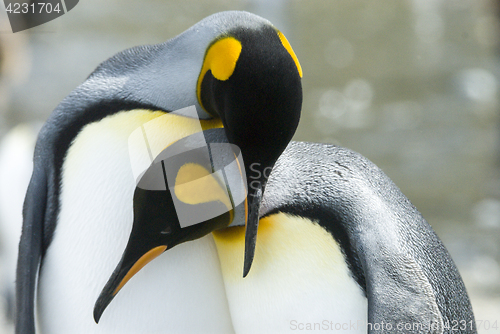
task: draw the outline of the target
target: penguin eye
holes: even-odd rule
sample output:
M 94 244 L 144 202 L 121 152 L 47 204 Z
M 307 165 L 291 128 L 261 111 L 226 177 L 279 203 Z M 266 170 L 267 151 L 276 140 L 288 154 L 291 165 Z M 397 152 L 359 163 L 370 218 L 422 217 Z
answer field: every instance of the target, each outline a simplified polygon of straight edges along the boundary
M 278 30 L 278 35 L 282 44 L 288 52 L 294 61 L 297 67 L 297 69 L 301 78 L 302 78 L 303 74 L 302 69 L 297 57 L 294 52 L 290 44 L 284 35 L 284 34 L 279 31 Z
M 199 76 L 197 84 L 197 94 L 198 100 L 201 106 L 201 85 L 204 77 L 207 71 L 211 70 L 213 77 L 221 81 L 224 81 L 230 78 L 233 73 L 240 55 L 242 48 L 241 42 L 233 37 L 226 37 L 218 40 L 209 47 L 206 53 L 200 75 Z

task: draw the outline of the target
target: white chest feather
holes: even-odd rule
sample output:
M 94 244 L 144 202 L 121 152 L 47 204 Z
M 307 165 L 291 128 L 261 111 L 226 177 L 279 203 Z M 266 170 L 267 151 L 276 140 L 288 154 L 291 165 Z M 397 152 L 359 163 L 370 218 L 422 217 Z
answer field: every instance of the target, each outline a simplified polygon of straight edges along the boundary
M 135 333 L 232 333 L 233 331 L 216 251 L 212 237 L 208 236 L 196 241 L 177 246 L 153 261 L 130 280 L 109 306 L 99 324 L 95 324 L 92 314 L 95 301 L 118 262 L 126 245 L 132 227 L 133 217 L 132 201 L 135 183 L 127 148 L 129 135 L 142 124 L 164 114 L 138 110 L 117 114 L 86 126 L 75 139 L 68 152 L 63 168 L 59 218 L 53 240 L 43 261 L 38 288 L 38 319 L 41 332 L 55 334 L 66 333 Z M 197 121 L 185 119 L 181 125 L 172 126 L 172 118 L 164 117 L 164 126 L 159 128 L 157 133 L 148 133 L 152 141 L 156 140 L 167 145 L 179 138 L 194 133 Z M 180 116 L 173 116 L 178 122 Z
M 224 281 L 234 327 L 236 333 L 278 333 L 304 331 L 334 331 L 340 324 L 343 333 L 366 333 L 367 309 L 367 301 L 361 289 L 351 276 L 339 246 L 328 232 L 318 225 L 309 220 L 281 213 L 260 220 L 255 256 L 251 270 L 246 278 L 242 278 L 244 246 L 244 227 L 236 227 L 213 233 L 215 239 L 223 273 Z

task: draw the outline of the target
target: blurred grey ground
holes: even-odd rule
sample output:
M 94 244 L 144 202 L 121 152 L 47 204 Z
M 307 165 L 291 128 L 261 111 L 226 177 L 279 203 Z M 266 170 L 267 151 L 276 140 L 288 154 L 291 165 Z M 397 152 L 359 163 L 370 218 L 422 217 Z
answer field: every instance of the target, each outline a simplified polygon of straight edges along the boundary
M 385 171 L 419 209 L 445 243 L 460 269 L 471 297 L 477 319 L 500 325 L 500 157 L 499 114 L 500 42 L 499 3 L 492 0 L 332 0 L 177 1 L 85 0 L 63 17 L 28 31 L 12 34 L 5 21 L 5 10 L 0 9 L 0 32 L 2 77 L 0 81 L 0 135 L 19 122 L 43 121 L 61 100 L 85 78 L 102 61 L 117 52 L 135 45 L 158 43 L 174 36 L 209 14 L 228 9 L 249 10 L 269 19 L 286 35 L 298 56 L 304 71 L 303 85 L 304 95 L 303 115 L 295 140 L 335 143 L 356 150 L 370 159 Z M 500 333 L 500 328 L 486 330 L 483 323 L 480 333 Z M 1 333 L 10 333 L 12 329 L 6 327 Z

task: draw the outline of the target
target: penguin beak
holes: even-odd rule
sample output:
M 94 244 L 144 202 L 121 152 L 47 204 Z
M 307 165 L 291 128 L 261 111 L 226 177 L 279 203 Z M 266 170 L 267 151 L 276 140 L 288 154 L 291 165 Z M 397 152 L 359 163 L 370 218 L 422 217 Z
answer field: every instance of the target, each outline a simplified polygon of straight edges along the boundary
M 122 259 L 113 273 L 110 279 L 102 291 L 95 305 L 93 314 L 95 322 L 98 323 L 104 311 L 116 295 L 127 282 L 140 270 L 147 264 L 160 255 L 167 249 L 167 245 L 161 245 L 152 248 L 141 255 L 135 247 L 127 246 Z
M 264 188 L 262 183 L 257 183 L 252 181 L 249 186 L 253 186 L 249 192 L 247 199 L 248 212 L 246 221 L 245 244 L 244 262 L 243 277 L 247 276 L 249 272 L 254 258 L 257 234 L 259 219 L 259 213 L 260 205 L 262 198 Z
M 98 323 L 104 311 L 113 299 L 126 283 L 140 270 L 148 263 L 163 253 L 169 245 L 169 241 L 166 237 L 169 231 L 164 227 L 169 226 L 177 226 L 170 215 L 164 218 L 172 220 L 169 222 L 164 222 L 154 217 L 157 214 L 162 214 L 164 210 L 175 210 L 168 191 L 148 191 L 137 187 L 134 194 L 134 221 L 130 237 L 128 243 L 120 261 L 98 298 L 94 307 L 94 321 Z M 147 200 L 160 205 L 160 209 L 155 205 L 144 205 Z M 141 210 L 145 206 L 150 210 Z

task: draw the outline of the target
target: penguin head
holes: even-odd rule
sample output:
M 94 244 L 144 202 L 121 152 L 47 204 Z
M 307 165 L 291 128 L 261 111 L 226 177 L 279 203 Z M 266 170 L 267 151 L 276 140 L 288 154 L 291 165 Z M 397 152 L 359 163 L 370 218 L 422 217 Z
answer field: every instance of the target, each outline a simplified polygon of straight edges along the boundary
M 212 149 L 203 160 L 203 153 L 185 157 L 171 155 L 171 160 L 151 165 L 149 172 L 166 175 L 171 167 L 175 176 L 175 192 L 163 191 L 149 191 L 138 184 L 134 196 L 134 223 L 128 243 L 121 260 L 97 300 L 94 309 L 94 319 L 98 322 L 106 307 L 129 279 L 150 261 L 167 250 L 183 242 L 200 238 L 215 230 L 235 225 L 246 225 L 246 238 L 244 276 L 248 273 L 253 259 L 258 223 L 260 205 L 269 173 L 295 132 L 299 121 L 302 102 L 301 67 L 290 45 L 283 34 L 267 21 L 255 15 L 242 12 L 222 12 L 207 18 L 166 44 L 172 47 L 186 46 L 190 43 L 202 43 L 205 51 L 199 63 L 195 83 L 191 88 L 195 98 L 199 116 L 207 115 L 221 120 L 223 128 L 203 132 L 208 144 L 225 144 L 226 149 L 214 156 Z M 203 212 L 210 210 L 221 213 L 193 225 L 181 226 L 177 202 L 189 203 L 191 210 Z M 233 159 L 233 170 L 226 173 L 225 179 L 240 180 L 241 188 L 245 188 L 245 199 L 239 205 L 235 201 L 235 188 L 223 182 L 212 174 L 217 164 L 226 165 Z M 190 179 L 203 179 L 204 185 L 211 190 L 203 192 L 203 187 L 191 189 L 187 199 L 183 199 L 184 182 L 178 181 L 186 177 Z M 167 148 L 176 151 L 179 146 L 190 148 L 190 138 L 186 138 Z M 180 78 L 184 69 L 177 68 L 176 78 Z M 201 46 L 195 45 L 192 50 L 197 50 Z M 184 81 L 193 83 L 192 79 Z
M 293 51 L 283 34 L 270 25 L 263 25 L 258 29 L 236 28 L 209 45 L 198 82 L 199 104 L 210 114 L 221 118 L 229 141 L 242 149 L 244 158 L 255 163 L 272 164 L 282 152 L 292 137 L 298 124 L 302 100 L 301 80 L 301 68 Z

